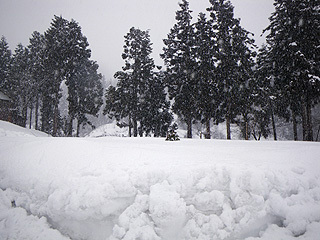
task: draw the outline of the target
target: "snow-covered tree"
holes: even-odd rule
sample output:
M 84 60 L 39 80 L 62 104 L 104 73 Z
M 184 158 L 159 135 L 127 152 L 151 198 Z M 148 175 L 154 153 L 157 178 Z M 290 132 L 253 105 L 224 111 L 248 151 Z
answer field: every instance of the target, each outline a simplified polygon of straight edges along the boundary
M 68 95 L 69 109 L 69 116 L 72 115 L 72 121 L 69 120 L 68 133 L 70 136 L 73 130 L 72 125 L 73 118 L 77 120 L 76 136 L 79 136 L 80 130 L 80 126 L 88 124 L 94 128 L 95 126 L 88 120 L 87 115 L 97 116 L 97 114 L 101 107 L 103 103 L 103 89 L 101 80 L 103 76 L 97 72 L 98 68 L 98 64 L 95 62 L 84 58 L 84 62 L 79 65 L 79 69 L 75 72 L 70 80 L 72 83 L 72 89 L 68 92 L 72 91 L 72 95 L 70 94 Z M 71 109 L 70 104 L 73 104 Z M 70 90 L 70 84 L 69 87 Z
M 9 89 L 8 82 L 8 75 L 10 67 L 11 61 L 11 52 L 9 48 L 8 44 L 5 37 L 3 35 L 0 40 L 0 87 L 1 91 L 3 91 L 7 93 L 8 87 Z
M 173 104 L 172 109 L 187 125 L 187 137 L 192 139 L 192 123 L 197 119 L 197 109 L 196 105 L 197 91 L 196 66 L 196 60 L 194 55 L 195 41 L 194 25 L 191 22 L 192 18 L 191 13 L 192 12 L 189 8 L 189 4 L 187 0 L 183 0 L 179 5 L 181 9 L 176 12 L 176 22 L 170 31 L 166 39 L 163 40 L 165 45 L 163 49 L 163 54 L 160 55 L 164 60 L 166 68 L 167 81 L 170 99 L 173 99 Z
M 133 127 L 133 136 L 141 135 L 144 133 L 148 134 L 153 131 L 156 136 L 162 135 L 161 130 L 166 124 L 170 126 L 171 120 L 171 116 L 168 112 L 168 107 L 169 103 L 166 100 L 164 89 L 165 87 L 162 75 L 154 71 L 155 66 L 154 61 L 150 56 L 152 52 L 150 37 L 149 32 L 132 27 L 125 37 L 124 53 L 121 55 L 125 62 L 122 71 L 115 72 L 115 78 L 118 80 L 117 87 L 109 87 L 106 94 L 106 105 L 104 110 L 104 114 L 108 114 L 110 118 L 115 117 L 119 124 L 124 125 L 120 121 L 126 118 L 128 121 L 125 125 L 129 126 L 129 136 L 131 136 L 131 130 Z
M 30 106 L 30 127 L 31 123 L 32 111 L 34 107 L 35 113 L 34 111 L 35 119 L 34 121 L 35 125 L 35 129 L 38 130 L 39 128 L 39 111 L 41 103 L 42 97 L 42 92 L 46 90 L 42 87 L 45 81 L 45 73 L 44 58 L 45 60 L 44 50 L 45 46 L 44 35 L 39 33 L 40 32 L 34 31 L 32 36 L 29 40 L 28 48 L 30 53 L 30 64 L 32 65 L 31 70 L 32 79 L 33 83 L 33 91 Z
M 31 100 L 31 97 L 33 93 L 33 84 L 32 77 L 30 69 L 31 69 L 29 50 L 20 43 L 17 46 L 13 55 L 12 62 L 12 66 L 10 67 L 9 76 L 8 86 L 10 87 L 9 91 L 10 95 L 9 95 L 13 102 L 15 110 L 14 118 L 14 122 L 19 125 L 25 127 L 27 122 L 27 112 L 29 104 Z
M 217 63 L 216 77 L 218 78 L 218 88 L 221 92 L 220 93 L 222 103 L 220 107 L 220 114 L 224 116 L 226 122 L 227 132 L 227 139 L 231 139 L 231 132 L 230 125 L 237 115 L 241 114 L 245 123 L 248 121 L 248 114 L 251 103 L 249 97 L 250 95 L 249 82 L 252 76 L 254 42 L 250 35 L 250 33 L 240 26 L 240 20 L 234 18 L 234 8 L 229 0 L 210 0 L 211 7 L 207 9 L 210 13 L 211 20 L 213 23 L 213 27 L 216 32 L 218 46 L 218 50 L 216 55 Z
M 196 70 L 197 85 L 196 92 L 197 90 L 196 104 L 198 113 L 202 123 L 205 123 L 206 127 L 206 131 L 205 138 L 210 139 L 211 137 L 210 122 L 212 118 L 214 118 L 214 122 L 219 123 L 219 118 L 217 115 L 217 110 L 219 106 L 220 102 L 220 97 L 218 93 L 218 84 L 217 79 L 215 75 L 216 67 L 215 67 L 217 48 L 216 34 L 213 29 L 212 22 L 207 20 L 204 13 L 200 13 L 197 22 L 194 24 L 195 28 L 195 48 Z
M 80 25 L 74 20 L 69 21 L 61 17 L 55 16 L 49 29 L 45 33 L 45 61 L 47 82 L 45 84 L 47 90 L 44 98 L 42 114 L 43 119 L 42 124 L 46 126 L 51 125 L 50 121 L 52 120 L 52 135 L 57 136 L 60 120 L 61 122 L 58 106 L 61 95 L 60 85 L 64 80 L 68 88 L 68 126 L 67 135 L 72 136 L 73 122 L 75 117 L 77 104 L 75 99 L 79 96 L 79 88 L 76 87 L 77 83 L 74 81 L 79 79 L 75 76 L 80 70 L 84 62 L 88 61 L 91 55 L 91 51 L 88 47 L 89 45 L 86 37 L 82 34 Z M 53 106 L 47 109 L 48 101 Z M 47 131 L 47 129 L 42 129 Z
M 314 1 L 304 0 L 298 1 L 280 0 L 276 0 L 274 4 L 275 8 L 275 12 L 270 17 L 270 24 L 266 29 L 269 33 L 267 36 L 267 42 L 270 46 L 270 59 L 273 64 L 273 72 L 275 79 L 275 87 L 278 93 L 278 98 L 282 100 L 282 104 L 286 105 L 290 108 L 292 121 L 295 125 L 297 115 L 301 115 L 303 130 L 303 140 L 313 141 L 312 120 L 311 113 L 313 105 L 319 100 L 320 92 L 320 83 L 319 79 L 320 75 L 320 37 L 319 39 L 320 32 L 319 15 L 320 3 L 318 0 Z

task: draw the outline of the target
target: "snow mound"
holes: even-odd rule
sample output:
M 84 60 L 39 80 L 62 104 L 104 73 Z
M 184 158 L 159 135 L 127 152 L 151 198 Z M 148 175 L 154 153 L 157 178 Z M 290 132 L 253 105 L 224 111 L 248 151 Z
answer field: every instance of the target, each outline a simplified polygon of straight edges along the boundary
M 85 136 L 88 137 L 101 137 L 112 136 L 123 137 L 127 137 L 128 135 L 128 127 L 125 127 L 121 128 L 118 126 L 117 125 L 115 120 L 114 122 L 107 124 L 101 126 L 97 128 Z
M 11 123 L 4 121 L 0 120 L 0 137 L 23 137 L 27 136 L 44 137 L 48 137 L 49 135 L 45 133 L 32 129 L 27 129 Z
M 300 240 L 318 240 L 320 235 L 320 143 L 284 142 L 268 142 L 228 141 L 184 139 L 178 142 L 167 142 L 163 139 L 145 138 L 119 138 L 115 137 L 95 138 L 11 138 L 1 137 L 0 142 L 0 233 L 6 239 L 23 239 L 22 235 L 29 239 L 66 239 L 65 235 L 71 239 L 108 240 L 132 239 L 151 240 L 209 239 L 230 240 L 242 239 L 253 240 L 267 239 Z

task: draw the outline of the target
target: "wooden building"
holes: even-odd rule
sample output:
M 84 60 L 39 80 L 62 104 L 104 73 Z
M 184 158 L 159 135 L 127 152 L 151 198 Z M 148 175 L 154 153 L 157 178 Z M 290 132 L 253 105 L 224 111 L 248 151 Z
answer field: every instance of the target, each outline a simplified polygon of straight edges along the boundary
M 4 93 L 0 92 L 0 120 L 11 122 L 13 121 L 12 103 L 11 99 L 7 96 Z

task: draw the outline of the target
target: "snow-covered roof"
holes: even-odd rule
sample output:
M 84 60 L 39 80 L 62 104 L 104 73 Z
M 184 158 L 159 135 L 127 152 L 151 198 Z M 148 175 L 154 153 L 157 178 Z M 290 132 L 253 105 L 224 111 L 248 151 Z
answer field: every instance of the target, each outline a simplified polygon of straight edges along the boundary
M 11 101 L 11 99 L 3 93 L 1 91 L 0 93 L 0 100 Z

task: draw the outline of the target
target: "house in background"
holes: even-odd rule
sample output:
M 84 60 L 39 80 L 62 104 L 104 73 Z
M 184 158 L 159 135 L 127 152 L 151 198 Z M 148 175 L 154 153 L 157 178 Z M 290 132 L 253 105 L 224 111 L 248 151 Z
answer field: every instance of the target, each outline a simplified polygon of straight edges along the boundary
M 13 122 L 12 102 L 10 98 L 4 94 L 5 93 L 0 92 L 0 120 L 11 122 Z

